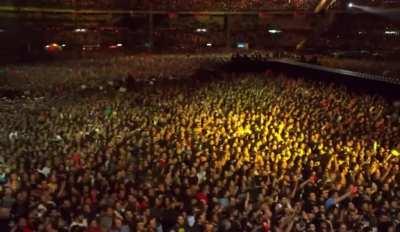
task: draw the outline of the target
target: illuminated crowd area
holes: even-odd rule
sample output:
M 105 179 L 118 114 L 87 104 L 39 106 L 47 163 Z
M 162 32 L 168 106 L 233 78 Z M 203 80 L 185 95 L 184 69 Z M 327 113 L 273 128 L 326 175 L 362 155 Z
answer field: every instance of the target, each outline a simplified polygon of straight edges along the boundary
M 393 231 L 399 230 L 400 208 L 398 201 L 400 196 L 399 173 L 400 104 L 382 96 L 353 90 L 341 85 L 316 81 L 306 78 L 281 75 L 271 73 L 245 74 L 220 73 L 216 79 L 196 72 L 197 68 L 206 64 L 227 61 L 231 57 L 222 55 L 144 55 L 109 59 L 91 59 L 41 65 L 9 66 L 4 86 L 14 87 L 20 95 L 10 95 L 1 99 L 0 144 L 0 180 L 1 188 L 0 223 L 7 222 L 14 231 L 211 231 Z
M 0 5 L 0 232 L 314 232 L 400 232 L 400 26 L 399 21 L 400 1 L 393 0 L 54 0 L 1 0 Z

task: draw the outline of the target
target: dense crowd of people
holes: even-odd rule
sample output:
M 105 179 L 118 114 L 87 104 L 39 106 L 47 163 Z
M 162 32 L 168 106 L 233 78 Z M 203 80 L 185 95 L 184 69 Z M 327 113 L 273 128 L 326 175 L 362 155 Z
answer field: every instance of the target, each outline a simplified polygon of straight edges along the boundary
M 0 69 L 0 83 L 2 88 L 26 91 L 28 95 L 32 95 L 39 97 L 50 95 L 64 95 L 64 93 L 78 91 L 82 88 L 89 89 L 96 89 L 105 87 L 108 83 L 113 81 L 117 82 L 132 77 L 137 81 L 144 81 L 154 79 L 178 79 L 191 76 L 201 67 L 211 62 L 221 62 L 229 59 L 229 53 L 221 54 L 196 55 L 190 54 L 154 55 L 147 54 L 128 56 L 117 56 L 109 58 L 92 58 L 66 61 L 62 60 L 51 63 L 45 63 L 34 65 L 10 65 Z
M 3 0 L 2 4 L 7 4 L 21 6 L 61 7 L 66 8 L 91 9 L 138 9 L 142 10 L 151 8 L 157 10 L 260 10 L 313 10 L 321 0 L 273 0 L 269 1 L 255 0 L 171 0 L 167 1 L 157 0 L 83 0 L 79 1 L 71 0 L 48 0 L 44 1 L 28 0 L 21 1 Z M 352 0 L 356 4 L 372 6 L 392 5 L 397 4 L 396 1 L 368 0 Z M 326 5 L 332 3 L 335 7 L 343 9 L 347 5 L 348 1 L 344 0 L 337 0 L 335 1 L 326 1 Z
M 76 67 L 39 67 L 44 77 L 69 80 L 63 85 L 71 85 L 84 76 L 79 70 L 92 67 L 110 75 L 116 74 L 112 70 L 118 68 L 132 79 L 136 77 L 134 72 L 151 72 L 154 77 L 139 85 L 126 86 L 124 81 L 106 79 L 98 73 L 83 81 L 91 80 L 97 91 L 85 95 L 86 88 L 71 92 L 66 86 L 64 95 L 71 95 L 62 101 L 53 102 L 54 96 L 47 95 L 39 101 L 28 99 L 2 100 L 0 126 L 0 231 L 79 231 L 96 232 L 161 231 L 165 232 L 232 231 L 398 231 L 400 227 L 400 187 L 399 183 L 400 105 L 377 95 L 354 92 L 344 86 L 270 74 L 221 74 L 220 78 L 206 82 L 189 79 L 157 81 L 166 70 L 185 71 L 183 60 L 165 57 L 161 59 L 153 56 L 151 65 L 143 66 L 143 60 L 128 58 L 127 66 L 115 67 L 93 61 Z M 42 94 L 42 86 L 34 89 L 35 82 L 26 75 L 27 87 Z M 32 67 L 33 76 L 38 68 Z M 192 57 L 191 63 L 200 61 Z M 28 107 L 32 102 L 36 102 L 34 107 Z M 129 65 L 136 68 L 126 70 Z
M 21 1 L 3 0 L 5 4 L 28 6 L 57 7 L 87 9 L 142 9 L 171 10 L 253 10 L 313 10 L 320 1 L 318 0 L 273 0 L 269 1 L 255 0 L 171 0 L 167 1 L 157 0 L 83 0 L 79 1 L 69 0 L 49 0 L 43 1 L 27 0 Z M 356 4 L 372 6 L 393 5 L 397 4 L 396 1 L 368 0 L 352 0 Z M 335 7 L 339 7 L 342 9 L 347 6 L 348 1 L 344 0 L 338 0 L 334 1 L 327 1 L 326 4 L 332 2 Z
M 160 10 L 226 10 L 230 9 L 239 10 L 246 10 L 263 9 L 267 10 L 286 9 L 312 9 L 318 2 L 318 0 L 277 0 L 271 1 L 249 0 L 219 0 L 215 1 L 209 0 L 171 0 L 167 1 L 155 0 L 132 0 L 128 1 L 124 0 L 84 0 L 77 2 L 73 0 L 59 0 L 37 1 L 30 0 L 19 3 L 20 5 L 54 7 L 61 7 L 85 9 L 124 9 L 128 8 L 133 9 L 151 9 L 149 8 Z M 10 1 L 10 4 L 15 4 L 14 2 Z
M 35 93 L 35 96 L 43 96 L 56 93 L 61 96 L 65 92 L 79 90 L 83 85 L 84 88 L 93 89 L 104 87 L 107 81 L 118 81 L 118 79 L 125 79 L 129 76 L 134 77 L 137 81 L 141 80 L 158 79 L 177 79 L 194 75 L 199 68 L 210 63 L 223 63 L 229 60 L 232 52 L 218 53 L 207 53 L 203 50 L 200 55 L 186 54 L 152 55 L 147 54 L 127 56 L 118 56 L 110 58 L 105 57 L 96 59 L 92 58 L 88 58 L 77 61 L 72 60 L 68 61 L 59 60 L 50 64 L 46 63 L 34 65 L 9 65 L 0 69 L 0 80 L 1 88 L 12 89 Z M 376 74 L 399 79 L 400 69 L 397 67 L 396 62 L 369 60 L 346 59 L 342 58 L 338 59 L 327 56 L 315 55 L 301 55 L 301 53 L 297 53 L 281 51 L 256 51 L 243 52 L 246 53 L 255 54 L 263 60 L 268 59 L 290 59 L 302 62 L 318 64 L 333 68 L 340 68 L 360 72 Z M 99 85 L 99 79 L 103 82 Z M 312 61 L 316 58 L 317 62 Z

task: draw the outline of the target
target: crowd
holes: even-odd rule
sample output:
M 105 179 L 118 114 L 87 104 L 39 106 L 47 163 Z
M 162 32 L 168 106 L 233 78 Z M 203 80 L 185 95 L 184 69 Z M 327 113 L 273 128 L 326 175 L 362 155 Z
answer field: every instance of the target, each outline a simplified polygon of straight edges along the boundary
M 191 76 L 202 66 L 211 62 L 229 60 L 229 53 L 224 54 L 208 54 L 208 56 L 188 54 L 158 55 L 151 55 L 147 54 L 128 56 L 117 56 L 110 58 L 105 57 L 101 58 L 89 58 L 77 61 L 73 60 L 68 61 L 62 60 L 51 63 L 45 63 L 34 65 L 11 65 L 0 69 L 0 84 L 2 88 L 26 91 L 28 96 L 33 94 L 37 97 L 49 95 L 64 95 L 64 93 L 78 91 L 82 88 L 89 89 L 96 89 L 105 87 L 107 83 L 113 81 L 117 82 L 128 77 L 134 77 L 136 81 L 144 81 L 154 79 L 179 79 L 183 77 Z
M 380 96 L 354 92 L 343 86 L 270 74 L 222 74 L 218 80 L 199 82 L 187 79 L 176 82 L 147 82 L 143 85 L 126 87 L 123 91 L 112 83 L 90 94 L 74 93 L 69 100 L 52 102 L 53 97 L 46 95 L 36 107 L 26 107 L 30 99 L 23 99 L 1 102 L 9 107 L 8 112 L 0 111 L 0 231 L 75 231 L 96 232 L 161 231 L 165 232 L 230 231 L 266 232 L 273 231 L 400 231 L 400 187 L 399 183 L 400 105 L 389 101 Z M 73 74 L 79 75 L 79 71 L 70 69 L 70 74 L 60 72 L 57 78 L 67 78 Z M 163 69 L 167 66 L 160 66 L 137 67 L 139 71 Z M 98 64 L 95 68 L 109 72 L 112 68 Z M 168 69 L 175 69 L 176 61 L 172 56 Z M 133 66 L 141 60 L 129 60 Z M 104 82 L 99 76 L 95 84 Z
M 321 0 L 273 0 L 269 1 L 257 0 L 170 0 L 166 1 L 160 0 L 83 0 L 79 1 L 71 0 L 48 0 L 44 1 L 28 0 L 20 1 L 4 0 L 0 3 L 8 5 L 25 6 L 54 7 L 61 8 L 84 9 L 124 9 L 147 10 L 151 9 L 156 10 L 261 10 L 314 10 L 320 1 Z M 395 1 L 369 0 L 352 0 L 354 4 L 366 5 L 375 7 L 380 6 L 395 6 L 399 3 Z M 337 0 L 333 1 L 326 1 L 326 4 L 331 3 L 337 8 L 344 9 L 349 2 L 346 0 Z
M 89 0 L 76 1 L 72 0 L 53 0 L 41 1 L 30 0 L 19 3 L 19 5 L 50 7 L 60 7 L 86 9 L 138 9 L 142 10 L 151 8 L 157 10 L 231 10 L 229 9 L 238 10 L 253 10 L 257 9 L 270 10 L 305 9 L 309 10 L 316 6 L 319 0 L 277 0 L 271 1 L 249 0 L 170 0 L 168 1 L 156 0 Z M 6 0 L 3 4 L 8 3 L 13 5 L 16 3 L 10 0 Z

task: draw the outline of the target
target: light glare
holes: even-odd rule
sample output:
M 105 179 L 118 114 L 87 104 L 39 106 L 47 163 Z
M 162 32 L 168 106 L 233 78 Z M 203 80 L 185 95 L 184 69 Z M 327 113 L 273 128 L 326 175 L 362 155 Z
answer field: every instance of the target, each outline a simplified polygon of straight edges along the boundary
M 385 31 L 385 34 L 388 35 L 397 35 L 400 33 L 397 31 Z
M 267 31 L 271 34 L 277 34 L 282 32 L 279 30 L 271 29 Z
M 87 32 L 87 29 L 83 28 L 78 28 L 73 31 L 77 32 L 81 32 L 84 33 L 82 32 Z
M 206 33 L 207 31 L 207 29 L 205 28 L 198 28 L 197 27 L 196 32 L 201 33 Z

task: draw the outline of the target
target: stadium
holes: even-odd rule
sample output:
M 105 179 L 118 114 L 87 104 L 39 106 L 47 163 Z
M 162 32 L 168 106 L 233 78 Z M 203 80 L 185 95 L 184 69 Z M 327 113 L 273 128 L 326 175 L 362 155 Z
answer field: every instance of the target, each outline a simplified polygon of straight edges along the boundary
M 400 0 L 76 0 L 2 0 L 0 8 L 0 231 L 25 232 L 257 232 L 398 232 L 400 228 Z

